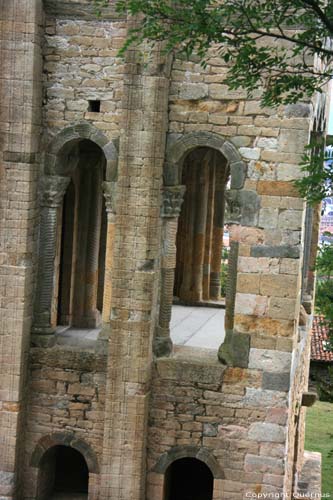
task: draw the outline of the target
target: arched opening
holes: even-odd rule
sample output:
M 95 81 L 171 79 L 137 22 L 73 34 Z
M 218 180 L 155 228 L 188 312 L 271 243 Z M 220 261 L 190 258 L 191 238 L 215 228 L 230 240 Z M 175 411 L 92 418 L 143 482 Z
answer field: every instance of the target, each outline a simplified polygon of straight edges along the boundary
M 44 455 L 40 464 L 37 500 L 63 500 L 71 498 L 79 500 L 84 500 L 88 498 L 88 493 L 89 473 L 86 461 L 80 452 L 68 446 L 58 445 L 49 449 Z
M 190 152 L 184 159 L 182 171 L 182 183 L 186 188 L 184 200 L 179 218 L 176 242 L 177 247 L 174 292 L 174 303 L 171 327 L 171 333 L 174 343 L 205 347 L 218 347 L 221 342 L 221 327 L 224 323 L 223 313 L 227 273 L 229 244 L 228 231 L 224 223 L 225 207 L 225 194 L 230 174 L 230 169 L 226 159 L 219 151 L 208 147 L 198 147 Z M 216 342 L 205 344 L 208 329 L 216 331 Z
M 102 184 L 105 177 L 106 160 L 102 151 L 96 144 L 88 140 L 82 140 L 77 144 L 66 155 L 75 166 L 68 172 L 71 180 L 65 194 L 58 225 L 58 270 L 55 275 L 59 277 L 55 295 L 55 313 L 57 317 L 57 325 L 79 328 L 95 328 L 100 327 L 103 302 L 106 238 L 107 226 L 105 204 L 103 199 Z
M 213 496 L 214 478 L 212 473 L 208 466 L 203 462 L 195 458 L 182 458 L 173 462 L 168 468 L 165 475 L 164 488 L 164 500 L 212 500 Z

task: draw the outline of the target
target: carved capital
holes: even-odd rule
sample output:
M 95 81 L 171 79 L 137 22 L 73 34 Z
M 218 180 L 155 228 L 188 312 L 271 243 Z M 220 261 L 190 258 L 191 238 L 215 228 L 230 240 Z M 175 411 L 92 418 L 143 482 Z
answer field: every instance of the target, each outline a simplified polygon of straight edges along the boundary
M 241 205 L 239 197 L 239 193 L 238 190 L 227 190 L 225 194 L 226 204 L 226 223 L 239 223 L 241 219 Z
M 177 217 L 180 215 L 182 203 L 183 203 L 186 186 L 180 185 L 176 186 L 168 186 L 163 188 L 162 199 L 161 216 L 167 218 L 172 218 Z
M 58 207 L 62 204 L 63 197 L 70 181 L 70 177 L 54 176 L 46 176 L 42 178 L 40 188 L 40 202 L 41 206 L 50 207 Z
M 116 182 L 104 181 L 102 184 L 103 192 L 105 199 L 106 210 L 109 216 L 111 214 L 115 215 L 116 213 Z

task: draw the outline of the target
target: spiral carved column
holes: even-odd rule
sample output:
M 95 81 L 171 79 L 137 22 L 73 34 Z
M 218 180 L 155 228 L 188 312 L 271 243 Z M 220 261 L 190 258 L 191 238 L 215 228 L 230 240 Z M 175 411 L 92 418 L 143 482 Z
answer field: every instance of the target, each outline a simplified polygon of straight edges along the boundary
M 162 356 L 167 355 L 171 352 L 172 344 L 170 337 L 170 324 L 172 309 L 174 283 L 176 262 L 176 239 L 178 224 L 178 219 L 183 201 L 185 190 L 185 186 L 177 186 L 165 187 L 163 190 L 163 195 L 161 215 L 163 219 L 163 229 L 162 233 L 163 243 L 162 248 L 161 279 L 160 299 L 159 322 L 155 336 L 154 343 L 154 352 L 156 356 Z
M 64 194 L 71 178 L 57 176 L 43 177 L 41 188 L 41 209 L 40 232 L 39 263 L 34 315 L 33 334 L 46 335 L 52 334 L 55 331 L 57 318 L 57 289 L 58 279 L 60 234 L 61 208 Z

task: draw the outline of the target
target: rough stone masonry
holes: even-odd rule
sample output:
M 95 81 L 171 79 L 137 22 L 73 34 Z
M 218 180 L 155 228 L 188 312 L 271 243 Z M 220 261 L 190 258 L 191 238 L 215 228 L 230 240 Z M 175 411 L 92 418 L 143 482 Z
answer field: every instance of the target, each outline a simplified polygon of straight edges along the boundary
M 75 477 L 88 500 L 175 500 L 177 467 L 185 463 L 191 472 L 202 470 L 211 481 L 204 500 L 238 500 L 270 493 L 292 500 L 303 465 L 304 421 L 307 388 L 312 301 L 311 258 L 318 234 L 318 214 L 306 207 L 292 183 L 302 175 L 299 164 L 311 132 L 324 130 L 327 104 L 325 93 L 311 102 L 272 109 L 259 107 L 260 90 L 250 100 L 243 91 L 230 91 L 223 82 L 226 69 L 212 48 L 205 70 L 197 61 L 166 57 L 157 45 L 146 61 L 145 48 L 131 48 L 122 60 L 117 54 L 133 21 L 118 17 L 112 3 L 97 19 L 91 0 L 0 0 L 1 26 L 0 207 L 0 498 L 4 500 L 47 500 L 58 491 L 73 491 L 59 472 L 59 453 L 76 450 L 67 477 Z M 179 282 L 181 297 L 199 304 L 211 279 L 217 298 L 220 242 L 224 224 L 228 224 L 230 241 L 225 325 L 221 325 L 220 351 L 172 346 L 170 327 L 175 282 Z M 307 310 L 307 321 L 298 324 L 301 304 Z

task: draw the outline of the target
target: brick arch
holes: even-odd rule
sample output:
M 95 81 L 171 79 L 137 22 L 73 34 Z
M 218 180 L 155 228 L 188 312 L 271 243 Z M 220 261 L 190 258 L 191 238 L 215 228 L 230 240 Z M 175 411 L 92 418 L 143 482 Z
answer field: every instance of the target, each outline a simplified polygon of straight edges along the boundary
M 220 152 L 229 163 L 231 175 L 231 189 L 239 189 L 243 187 L 246 174 L 246 165 L 236 147 L 231 142 L 226 140 L 220 135 L 210 132 L 194 132 L 175 137 L 172 135 L 169 136 L 166 153 L 166 161 L 164 171 L 164 182 L 166 186 L 176 185 L 181 183 L 181 172 L 184 159 L 190 152 L 199 147 L 204 147 L 211 148 Z
M 76 437 L 74 433 L 61 433 L 54 433 L 41 438 L 35 448 L 32 455 L 30 465 L 34 467 L 38 468 L 44 455 L 47 451 L 55 446 L 67 446 L 76 450 L 81 453 L 85 460 L 89 471 L 89 473 L 99 474 L 99 467 L 97 458 L 95 453 L 88 443 L 81 439 Z
M 61 130 L 55 137 L 54 136 L 46 148 L 45 161 L 45 175 L 62 175 L 59 171 L 59 164 L 58 159 L 63 149 L 70 144 L 75 144 L 84 139 L 89 140 L 101 148 L 107 163 L 107 180 L 112 181 L 116 180 L 117 174 L 118 150 L 117 152 L 116 141 L 110 140 L 103 132 L 92 125 L 88 122 L 83 121 Z
M 194 458 L 206 464 L 208 468 L 209 468 L 213 475 L 214 479 L 224 479 L 224 473 L 220 465 L 216 459 L 208 449 L 200 447 L 190 446 L 177 446 L 172 448 L 167 452 L 162 455 L 154 467 L 152 471 L 153 472 L 161 474 L 165 474 L 168 468 L 171 464 L 177 460 L 184 458 Z

